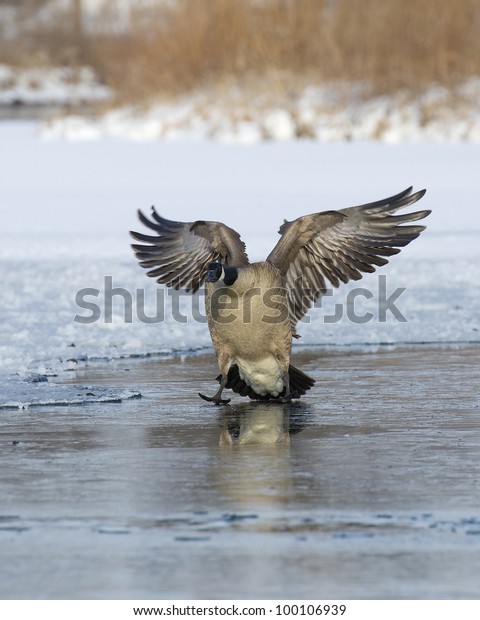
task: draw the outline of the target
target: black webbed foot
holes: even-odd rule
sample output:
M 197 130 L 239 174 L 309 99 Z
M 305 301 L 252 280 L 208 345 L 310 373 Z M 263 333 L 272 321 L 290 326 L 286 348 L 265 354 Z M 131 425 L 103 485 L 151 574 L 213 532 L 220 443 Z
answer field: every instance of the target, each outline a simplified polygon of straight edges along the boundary
M 223 399 L 216 396 L 216 395 L 212 397 L 209 397 L 200 393 L 198 393 L 200 397 L 204 400 L 208 402 L 212 402 L 216 405 L 225 405 L 229 403 L 230 403 L 231 399 Z

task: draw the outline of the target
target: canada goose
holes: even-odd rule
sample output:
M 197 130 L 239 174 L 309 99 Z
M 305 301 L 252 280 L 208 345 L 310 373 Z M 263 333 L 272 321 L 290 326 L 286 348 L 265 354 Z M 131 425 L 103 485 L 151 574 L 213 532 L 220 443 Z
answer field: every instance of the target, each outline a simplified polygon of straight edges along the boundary
M 147 275 L 168 286 L 194 293 L 206 281 L 205 305 L 209 328 L 221 374 L 217 379 L 221 385 L 213 397 L 199 396 L 218 405 L 231 402 L 222 398 L 224 388 L 254 399 L 286 402 L 304 395 L 316 382 L 290 363 L 290 352 L 296 324 L 312 305 L 326 290 L 326 279 L 336 288 L 342 282 L 361 279 L 363 272 L 374 272 L 376 267 L 388 263 L 386 257 L 396 254 L 424 230 L 424 226 L 402 224 L 425 218 L 431 211 L 426 210 L 394 216 L 398 210 L 414 203 L 424 196 L 426 189 L 412 195 L 412 186 L 395 196 L 371 203 L 335 211 L 326 211 L 300 217 L 291 222 L 285 220 L 279 231 L 280 239 L 265 261 L 250 263 L 238 233 L 221 222 L 199 221 L 184 223 L 163 219 L 152 206 L 151 220 L 138 210 L 138 216 L 142 223 L 155 232 L 154 236 L 131 231 L 132 238 L 143 243 L 131 245 L 141 266 L 148 269 Z

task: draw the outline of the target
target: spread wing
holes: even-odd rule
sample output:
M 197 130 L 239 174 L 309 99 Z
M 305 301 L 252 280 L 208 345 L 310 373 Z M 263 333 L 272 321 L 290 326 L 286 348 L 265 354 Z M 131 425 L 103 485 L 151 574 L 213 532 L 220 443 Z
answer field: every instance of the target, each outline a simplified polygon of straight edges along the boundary
M 286 280 L 291 321 L 293 327 L 313 304 L 327 289 L 326 280 L 334 287 L 362 277 L 362 272 L 374 272 L 376 268 L 389 262 L 386 257 L 396 254 L 424 230 L 424 226 L 402 224 L 425 218 L 431 211 L 426 210 L 400 215 L 393 215 L 399 210 L 418 201 L 425 193 L 426 189 L 413 194 L 411 187 L 398 195 L 376 202 L 340 210 L 317 213 L 301 217 L 291 222 L 285 221 L 279 231 L 281 238 L 267 259 L 281 271 Z
M 155 236 L 131 231 L 131 236 L 143 244 L 131 244 L 141 266 L 149 270 L 146 275 L 156 278 L 158 282 L 177 289 L 181 288 L 195 293 L 205 280 L 208 264 L 215 261 L 225 264 L 239 266 L 248 264 L 248 258 L 245 252 L 245 246 L 236 231 L 219 222 L 198 221 L 187 223 L 172 221 L 162 218 L 152 206 L 151 221 L 139 210 L 138 215 L 141 222 L 154 231 Z

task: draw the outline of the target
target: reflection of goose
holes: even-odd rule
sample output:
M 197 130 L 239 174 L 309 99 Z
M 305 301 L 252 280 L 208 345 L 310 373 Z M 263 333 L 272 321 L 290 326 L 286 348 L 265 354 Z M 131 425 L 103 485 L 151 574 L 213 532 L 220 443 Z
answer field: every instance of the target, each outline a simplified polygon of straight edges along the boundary
M 262 402 L 245 402 L 231 407 L 224 407 L 221 412 L 221 428 L 219 444 L 219 466 L 215 468 L 215 481 L 222 495 L 239 502 L 242 509 L 248 505 L 250 511 L 255 504 L 263 506 L 275 506 L 288 500 L 292 493 L 292 472 L 290 456 L 291 447 L 290 438 L 290 415 L 295 416 L 296 404 L 281 404 Z M 298 405 L 299 409 L 304 410 L 303 405 Z
M 281 404 L 262 402 L 243 402 L 221 410 L 221 426 L 219 446 L 219 466 L 214 469 L 214 484 L 223 495 L 239 502 L 250 511 L 257 504 L 274 506 L 291 500 L 294 480 L 290 455 L 291 448 L 290 437 L 304 429 L 308 424 L 311 417 L 310 407 L 305 403 L 285 403 Z
M 395 216 L 396 211 L 418 201 L 425 194 L 424 190 L 413 194 L 410 188 L 399 194 L 377 202 L 336 211 L 327 211 L 301 217 L 291 222 L 285 222 L 280 229 L 281 238 L 265 261 L 250 264 L 239 234 L 222 223 L 202 221 L 183 223 L 163 219 L 153 208 L 150 221 L 139 211 L 139 219 L 157 234 L 152 236 L 134 232 L 132 236 L 143 243 L 132 246 L 142 266 L 149 269 L 148 275 L 169 286 L 195 292 L 206 279 L 206 309 L 209 327 L 221 374 L 219 378 L 220 386 L 214 397 L 201 397 L 217 404 L 229 402 L 222 399 L 222 393 L 225 388 L 254 399 L 276 399 L 282 403 L 299 397 L 313 386 L 315 381 L 290 364 L 290 352 L 296 324 L 312 305 L 326 290 L 326 280 L 336 287 L 342 282 L 361 279 L 363 272 L 374 272 L 376 267 L 387 264 L 387 257 L 397 253 L 424 230 L 424 226 L 400 225 L 425 218 L 431 212 L 426 210 Z
M 264 444 L 290 443 L 290 436 L 299 432 L 305 428 L 309 412 L 308 407 L 303 405 L 282 404 L 281 407 L 268 402 L 240 404 L 232 408 L 225 408 L 222 412 L 222 429 L 219 442 L 221 446 L 240 446 L 258 444 Z
M 236 407 L 233 411 L 228 410 L 224 413 L 222 431 L 220 437 L 220 445 L 225 446 L 261 444 L 289 443 L 290 439 L 289 427 L 290 423 L 289 406 L 285 404 L 280 407 L 269 404 L 259 403 L 255 405 L 249 405 L 243 408 Z

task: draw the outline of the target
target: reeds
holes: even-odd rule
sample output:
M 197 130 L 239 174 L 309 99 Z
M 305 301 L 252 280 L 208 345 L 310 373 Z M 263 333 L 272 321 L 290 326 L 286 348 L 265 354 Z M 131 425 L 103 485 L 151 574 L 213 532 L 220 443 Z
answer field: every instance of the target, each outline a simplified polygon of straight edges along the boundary
M 377 95 L 403 90 L 413 92 L 434 84 L 451 88 L 469 77 L 480 75 L 480 0 L 173 0 L 153 6 L 133 6 L 128 28 L 116 24 L 115 3 L 109 3 L 108 14 L 91 29 L 85 28 L 81 34 L 65 16 L 57 21 L 26 28 L 27 38 L 19 36 L 7 46 L 0 42 L 0 60 L 23 62 L 35 59 L 46 64 L 87 63 L 95 69 L 103 82 L 112 88 L 119 100 L 139 102 L 191 92 L 203 88 L 242 85 L 251 80 L 264 80 L 267 88 L 272 78 L 287 91 L 292 80 L 302 80 L 307 84 L 337 83 L 342 84 L 360 83 L 368 94 Z

